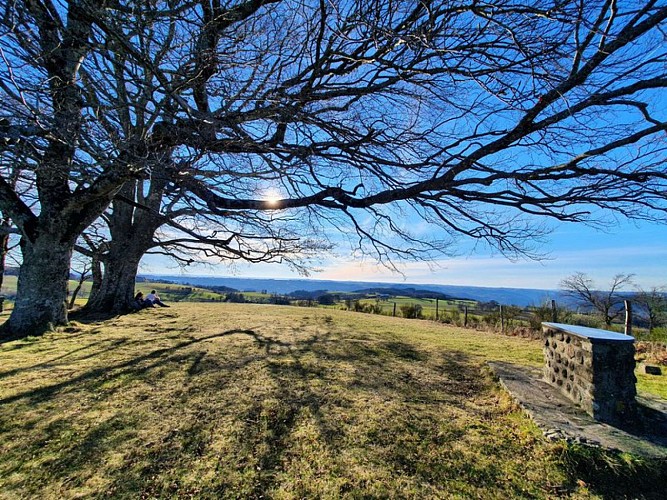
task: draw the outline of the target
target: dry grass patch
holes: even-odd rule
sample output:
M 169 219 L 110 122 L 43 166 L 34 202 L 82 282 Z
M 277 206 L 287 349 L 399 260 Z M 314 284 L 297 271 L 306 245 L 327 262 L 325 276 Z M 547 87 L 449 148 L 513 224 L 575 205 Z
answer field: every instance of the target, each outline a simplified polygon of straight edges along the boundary
M 546 498 L 564 494 L 587 497 L 606 492 L 610 476 L 645 470 L 633 460 L 598 479 L 581 480 L 577 451 L 545 443 L 536 429 L 482 370 L 485 359 L 541 364 L 540 342 L 455 329 L 436 324 L 346 312 L 243 304 L 176 304 L 170 309 L 147 310 L 95 324 L 79 324 L 41 338 L 1 344 L 0 354 L 0 497 L 49 498 L 95 497 L 299 498 L 384 497 L 416 498 L 469 497 L 500 498 L 517 497 Z

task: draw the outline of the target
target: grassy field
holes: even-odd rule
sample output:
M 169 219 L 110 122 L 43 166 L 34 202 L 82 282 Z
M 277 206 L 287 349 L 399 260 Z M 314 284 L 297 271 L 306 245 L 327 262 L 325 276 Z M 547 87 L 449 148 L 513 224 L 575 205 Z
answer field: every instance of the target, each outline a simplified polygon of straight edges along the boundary
M 400 297 L 395 297 L 384 300 L 378 300 L 370 298 L 360 300 L 360 303 L 365 304 L 378 305 L 382 307 L 383 314 L 390 315 L 393 313 L 394 304 L 396 304 L 396 314 L 401 316 L 401 306 L 419 305 L 422 309 L 422 315 L 426 318 L 436 318 L 436 311 L 441 314 L 446 311 L 459 310 L 459 305 L 468 305 L 472 308 L 476 304 L 474 301 L 452 300 L 439 300 L 436 309 L 436 299 L 426 298 Z
M 203 302 L 220 301 L 224 299 L 225 295 L 206 289 L 192 286 L 157 282 L 140 281 L 136 283 L 135 291 L 142 291 L 146 296 L 152 289 L 156 290 L 164 302 L 177 302 L 184 301 Z M 16 293 L 17 276 L 5 276 L 2 289 L 1 291 L 3 295 L 12 295 Z M 87 281 L 83 283 L 81 290 L 77 296 L 76 305 L 83 306 L 87 301 L 92 283 L 93 282 Z M 77 281 L 69 280 L 69 290 L 73 292 L 77 285 Z M 7 301 L 6 307 L 11 308 L 11 301 Z
M 666 464 L 608 452 L 547 441 L 488 375 L 483 362 L 493 359 L 540 366 L 542 359 L 540 342 L 453 328 L 429 322 L 330 310 L 256 305 L 178 303 L 167 309 L 154 309 L 95 323 L 73 322 L 71 326 L 41 337 L 0 344 L 0 498 L 67 498 L 94 497 L 147 498 L 551 498 L 555 497 L 596 498 L 625 494 L 630 497 L 663 498 Z

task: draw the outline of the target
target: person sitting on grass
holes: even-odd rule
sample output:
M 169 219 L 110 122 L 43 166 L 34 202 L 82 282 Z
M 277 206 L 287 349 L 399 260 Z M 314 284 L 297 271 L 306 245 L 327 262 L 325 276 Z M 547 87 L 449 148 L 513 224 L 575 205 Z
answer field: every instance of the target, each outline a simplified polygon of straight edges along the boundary
M 151 303 L 147 303 L 147 301 L 144 297 L 143 292 L 140 291 L 135 295 L 134 300 L 133 309 L 139 310 L 144 308 L 147 307 L 154 307 Z
M 146 297 L 146 302 L 150 302 L 150 307 L 155 307 L 155 304 L 159 305 L 162 307 L 170 307 L 162 302 L 159 297 L 156 291 L 157 290 L 152 290 L 150 294 Z

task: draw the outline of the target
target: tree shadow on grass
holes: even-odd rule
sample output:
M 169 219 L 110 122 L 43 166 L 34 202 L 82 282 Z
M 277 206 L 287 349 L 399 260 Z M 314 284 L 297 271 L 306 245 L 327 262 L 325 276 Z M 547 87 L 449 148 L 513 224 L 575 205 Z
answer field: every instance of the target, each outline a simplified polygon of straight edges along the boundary
M 107 347 L 90 353 L 84 356 L 78 356 L 70 361 L 77 362 L 96 357 L 106 352 L 109 352 L 127 343 L 129 339 L 116 339 L 111 341 L 107 340 L 92 342 L 84 346 L 75 349 L 66 353 L 33 365 L 13 369 L 5 371 L 0 371 L 0 379 L 19 374 L 19 373 L 41 368 L 49 368 L 54 366 L 59 361 L 65 360 L 73 356 L 77 353 L 90 350 L 102 346 L 109 346 Z
M 378 477 L 414 482 L 433 492 L 454 478 L 462 484 L 459 494 L 477 494 L 485 485 L 498 483 L 494 494 L 525 495 L 518 484 L 505 478 L 505 471 L 493 457 L 507 448 L 512 455 L 523 451 L 512 442 L 512 434 L 497 436 L 482 455 L 490 458 L 476 463 L 459 454 L 457 445 L 476 433 L 483 434 L 495 414 L 475 415 L 468 402 L 488 393 L 491 386 L 480 374 L 479 360 L 459 351 L 426 350 L 410 343 L 393 339 L 344 338 L 330 331 L 298 336 L 291 340 L 253 328 L 193 336 L 186 332 L 161 338 L 174 344 L 166 347 L 151 346 L 154 336 L 106 345 L 106 350 L 144 343 L 151 351 L 103 366 L 95 366 L 69 379 L 0 399 L 8 413 L 0 414 L 0 433 L 18 436 L 40 426 L 36 440 L 6 448 L 14 465 L 0 465 L 0 476 L 30 478 L 10 491 L 40 495 L 39 485 L 60 483 L 63 492 L 80 487 L 92 476 L 101 484 L 99 494 L 133 497 L 224 496 L 261 497 L 281 488 L 286 475 L 309 468 L 299 447 L 315 447 L 314 460 L 330 475 L 340 495 L 347 491 L 359 496 L 368 494 L 367 486 Z M 338 455 L 351 447 L 364 448 L 364 462 L 383 473 L 361 481 Z M 76 413 L 56 413 L 89 398 L 99 415 L 79 418 Z M 300 490 L 295 486 L 285 495 L 310 496 L 317 491 L 306 475 Z M 162 415 L 169 421 L 159 432 L 147 428 L 137 407 L 155 424 Z M 45 367 L 63 360 L 73 361 L 79 349 L 39 364 Z M 11 413 L 22 405 L 29 417 L 18 422 Z M 206 345 L 239 334 L 240 340 Z M 256 374 L 267 379 L 257 386 L 250 379 Z M 89 348 L 102 349 L 106 344 L 95 342 Z M 449 414 L 462 420 L 448 423 Z M 197 469 L 207 464 L 200 478 Z
M 47 329 L 41 335 L 29 336 L 25 336 L 18 334 L 14 334 L 2 335 L 5 322 L 0 327 L 0 343 L 6 351 L 22 349 L 33 344 L 41 339 L 46 335 L 53 333 L 60 334 L 67 334 L 60 337 L 65 340 L 72 340 L 81 337 L 87 337 L 97 332 L 93 330 L 86 330 L 79 327 L 75 324 L 71 324 L 67 326 L 60 326 L 53 329 Z M 69 320 L 73 322 L 75 321 L 85 325 L 91 325 L 104 322 L 116 318 L 120 317 L 116 314 L 98 314 L 70 313 Z M 53 341 L 57 339 L 50 336 L 49 340 Z M 11 346 L 5 346 L 10 342 L 15 344 Z
M 244 429 L 242 433 L 252 445 L 257 470 L 269 472 L 257 475 L 251 496 L 260 496 L 276 487 L 275 471 L 294 458 L 293 435 L 304 422 L 304 418 L 315 425 L 321 453 L 334 457 L 349 444 L 349 423 L 333 416 L 338 413 L 352 415 L 359 407 L 371 415 L 373 429 L 360 430 L 371 449 L 380 446 L 387 466 L 392 473 L 422 475 L 417 473 L 420 452 L 409 456 L 402 452 L 409 448 L 397 446 L 394 441 L 403 424 L 412 426 L 412 431 L 426 439 L 434 438 L 433 422 L 399 423 L 383 420 L 381 408 L 372 409 L 379 401 L 390 402 L 395 409 L 407 405 L 429 403 L 436 405 L 460 403 L 458 396 L 449 397 L 446 386 L 440 389 L 428 379 L 424 380 L 411 373 L 410 366 L 418 370 L 420 364 L 430 362 L 443 378 L 454 377 L 471 386 L 460 393 L 483 390 L 483 384 L 475 382 L 479 377 L 479 369 L 466 354 L 458 352 L 436 357 L 407 343 L 394 341 L 359 342 L 354 339 L 346 341 L 337 340 L 329 334 L 321 334 L 292 344 L 288 344 L 263 337 L 256 338 L 267 354 L 273 353 L 272 359 L 267 359 L 267 367 L 275 383 L 275 388 L 271 395 L 274 407 L 267 409 L 265 402 L 257 401 L 243 417 Z M 351 376 L 343 380 L 338 379 L 336 371 L 340 363 L 354 368 Z M 445 439 L 457 439 L 464 430 L 450 432 Z M 421 480 L 427 482 L 433 480 L 425 472 Z M 261 432 L 258 428 L 259 423 L 270 432 Z M 406 465 L 411 459 L 413 468 L 408 470 Z M 339 385 L 340 391 L 331 388 Z
M 5 398 L 0 399 L 0 405 L 14 402 L 23 399 L 28 399 L 35 403 L 47 400 L 69 387 L 77 386 L 96 379 L 102 380 L 106 374 L 110 374 L 114 377 L 118 377 L 127 373 L 142 374 L 164 363 L 166 355 L 172 355 L 182 349 L 203 342 L 236 334 L 245 334 L 254 336 L 255 332 L 251 330 L 234 329 L 219 333 L 190 339 L 169 347 L 157 349 L 146 354 L 117 364 L 95 368 L 86 372 L 64 381 L 35 389 L 28 390 Z M 139 366 L 146 361 L 154 361 L 144 366 Z
M 419 351 L 412 345 L 406 342 L 392 341 L 382 342 L 381 346 L 399 358 L 410 361 L 424 361 L 426 357 L 424 353 Z
M 34 442 L 7 451 L 15 456 L 13 469 L 4 467 L 3 474 L 26 475 L 37 484 L 61 483 L 64 489 L 82 487 L 88 477 L 103 468 L 106 481 L 104 493 L 137 496 L 225 495 L 232 491 L 242 496 L 258 497 L 280 486 L 277 479 L 284 464 L 295 458 L 293 435 L 306 420 L 315 426 L 318 445 L 326 456 L 334 457 L 345 444 L 347 424 L 333 417 L 332 410 L 341 411 L 358 404 L 343 393 L 334 394 L 327 389 L 328 384 L 340 384 L 344 389 L 372 397 L 381 389 L 383 397 L 401 403 L 412 400 L 418 392 L 403 363 L 416 366 L 431 359 L 427 354 L 406 344 L 392 341 L 372 343 L 339 341 L 329 334 L 315 335 L 292 343 L 252 330 L 229 330 L 220 333 L 179 341 L 173 346 L 158 349 L 119 363 L 96 367 L 62 382 L 24 391 L 1 400 L 1 405 L 21 404 L 28 408 L 46 407 L 59 396 L 66 396 L 75 406 L 77 399 L 95 397 L 104 411 L 92 422 L 75 421 L 70 417 L 50 418 Z M 236 428 L 225 439 L 233 438 L 234 448 L 227 459 L 236 463 L 231 467 L 242 479 L 230 479 L 230 466 L 225 464 L 215 482 L 192 489 L 182 475 L 209 451 L 221 409 L 195 399 L 198 392 L 209 394 L 222 390 L 225 376 L 231 376 L 256 361 L 264 368 L 273 381 L 262 398 L 252 401 L 233 415 Z M 181 370 L 185 377 L 184 386 L 164 395 L 169 398 L 185 400 L 183 408 L 202 406 L 196 419 L 184 418 L 173 431 L 145 443 L 137 442 L 142 423 L 131 408 L 117 408 L 113 396 L 127 386 L 126 381 L 146 377 L 152 381 L 165 375 L 165 371 Z M 261 353 L 223 359 L 209 355 L 205 349 L 191 349 L 197 345 L 236 334 L 248 336 Z M 394 450 L 387 455 L 388 467 L 407 473 L 408 458 L 388 442 L 381 446 Z M 357 368 L 350 380 L 338 380 L 336 370 L 340 362 Z M 34 419 L 0 426 L 4 434 L 11 424 L 15 430 L 22 426 L 33 427 L 45 424 Z M 174 401 L 161 400 L 153 403 L 152 413 L 171 406 Z M 460 373 L 464 357 L 448 360 L 448 367 Z M 109 457 L 122 456 L 119 463 L 109 462 Z M 378 430 L 382 435 L 386 424 L 380 421 Z M 29 457 L 44 457 L 34 464 Z
M 38 484 L 43 485 L 65 480 L 70 488 L 83 479 L 76 474 L 96 474 L 96 468 L 104 468 L 122 484 L 129 478 L 135 477 L 135 484 L 143 486 L 130 494 L 145 490 L 148 479 L 131 472 L 133 468 L 149 472 L 179 461 L 179 453 L 189 454 L 200 445 L 195 442 L 199 439 L 187 430 L 191 425 L 183 421 L 184 433 L 178 435 L 179 444 L 183 435 L 191 435 L 188 440 L 191 444 L 184 447 L 173 445 L 172 440 L 150 444 L 148 464 L 134 466 L 131 461 L 145 456 L 144 447 L 137 443 L 137 430 L 143 427 L 132 407 L 119 407 L 115 401 L 129 401 L 123 397 L 116 399 L 114 395 L 139 380 L 147 381 L 149 386 L 168 372 L 180 372 L 183 365 L 190 367 L 184 372 L 191 378 L 205 370 L 230 374 L 255 361 L 263 359 L 264 355 L 234 358 L 227 362 L 205 363 L 205 351 L 191 349 L 199 344 L 239 334 L 254 338 L 256 334 L 251 330 L 234 329 L 223 332 L 180 341 L 171 346 L 157 349 L 121 362 L 96 366 L 66 380 L 37 388 L 25 390 L 1 399 L 0 405 L 5 411 L 0 413 L 0 434 L 14 437 L 8 439 L 3 458 L 0 462 L 0 478 L 13 475 L 29 478 L 19 491 L 29 491 Z M 128 455 L 120 468 L 105 462 L 110 457 L 120 453 Z M 75 353 L 71 352 L 40 364 L 42 368 L 50 368 L 49 364 Z M 176 388 L 163 394 L 168 398 L 188 393 Z M 114 340 L 109 348 L 83 357 L 89 358 L 118 346 L 118 341 Z M 30 433 L 30 441 L 22 442 L 20 437 Z M 99 347 L 103 343 L 93 342 L 87 348 Z M 79 418 L 78 405 L 82 408 L 84 418 Z M 134 394 L 129 400 L 138 397 L 140 403 L 143 396 Z M 8 485 L 0 479 L 0 490 Z M 151 397 L 150 393 L 143 389 L 144 397 Z M 13 370 L 7 376 L 24 370 Z M 92 408 L 96 409 L 94 413 L 85 413 Z

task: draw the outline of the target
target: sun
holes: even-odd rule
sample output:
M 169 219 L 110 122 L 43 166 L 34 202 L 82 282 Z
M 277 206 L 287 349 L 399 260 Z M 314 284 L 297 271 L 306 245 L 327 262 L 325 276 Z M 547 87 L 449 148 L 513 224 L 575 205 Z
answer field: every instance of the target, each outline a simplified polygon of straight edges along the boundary
M 279 207 L 282 196 L 278 190 L 274 188 L 270 188 L 264 192 L 262 198 L 264 202 L 267 206 L 271 208 L 275 208 Z

